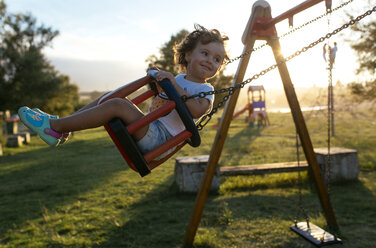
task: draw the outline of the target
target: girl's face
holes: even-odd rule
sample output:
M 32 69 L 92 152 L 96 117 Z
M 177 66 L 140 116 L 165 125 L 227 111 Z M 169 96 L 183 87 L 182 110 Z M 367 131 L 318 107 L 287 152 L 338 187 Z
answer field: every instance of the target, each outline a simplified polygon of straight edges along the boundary
M 216 42 L 211 42 L 207 44 L 203 44 L 199 41 L 197 45 L 192 51 L 186 53 L 185 57 L 187 62 L 187 74 L 186 79 L 194 82 L 203 83 L 208 79 L 214 76 L 220 68 L 224 59 L 226 54 L 223 44 Z

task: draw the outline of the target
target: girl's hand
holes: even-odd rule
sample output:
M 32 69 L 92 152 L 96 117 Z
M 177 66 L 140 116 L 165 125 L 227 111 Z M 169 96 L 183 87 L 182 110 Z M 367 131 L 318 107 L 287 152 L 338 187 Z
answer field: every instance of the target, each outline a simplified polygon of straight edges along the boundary
M 177 85 L 174 75 L 172 73 L 165 71 L 158 71 L 156 75 L 156 80 L 158 81 L 162 81 L 164 79 L 168 79 L 174 86 Z
M 208 111 L 210 107 L 210 103 L 208 99 L 200 98 L 196 99 L 190 99 L 187 101 L 185 103 L 193 118 L 199 118 Z M 164 79 L 168 79 L 177 91 L 177 92 L 180 96 L 184 95 L 188 96 L 191 95 L 178 85 L 172 73 L 165 71 L 158 71 L 156 75 L 156 79 L 157 81 L 161 81 Z

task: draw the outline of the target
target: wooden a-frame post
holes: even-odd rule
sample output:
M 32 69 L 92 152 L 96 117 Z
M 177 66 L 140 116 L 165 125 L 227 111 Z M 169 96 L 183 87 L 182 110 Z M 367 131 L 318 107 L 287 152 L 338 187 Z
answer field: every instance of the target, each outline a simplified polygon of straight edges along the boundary
M 283 84 L 285 92 L 296 128 L 314 181 L 328 226 L 333 230 L 338 230 L 337 222 L 320 170 L 313 148 L 312 144 L 305 122 L 291 79 L 286 64 L 277 62 L 284 60 L 275 27 L 276 22 L 272 22 L 270 5 L 266 1 L 260 0 L 252 6 L 252 13 L 248 22 L 242 38 L 244 46 L 243 52 L 252 51 L 256 40 L 268 40 L 273 52 Z M 237 89 L 226 104 L 224 110 L 210 154 L 208 163 L 204 174 L 202 180 L 200 188 L 196 197 L 194 209 L 188 226 L 185 235 L 183 243 L 184 247 L 192 247 L 193 243 L 201 218 L 210 189 L 212 181 L 226 138 L 239 94 Z M 233 86 L 243 81 L 251 53 L 241 58 L 239 65 L 232 83 Z M 309 0 L 305 2 L 312 5 L 324 0 Z M 267 22 L 272 23 L 269 27 L 265 29 Z

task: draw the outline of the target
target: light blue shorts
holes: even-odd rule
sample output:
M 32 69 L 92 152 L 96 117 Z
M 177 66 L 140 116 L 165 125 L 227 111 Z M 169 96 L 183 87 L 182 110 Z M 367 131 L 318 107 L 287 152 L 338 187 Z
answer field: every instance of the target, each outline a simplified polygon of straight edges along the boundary
M 138 145 L 142 153 L 144 154 L 152 150 L 160 145 L 164 143 L 168 140 L 172 138 L 172 136 L 167 130 L 163 124 L 158 120 L 155 121 L 149 124 L 149 128 L 147 132 L 143 138 L 137 142 Z M 156 158 L 157 159 L 163 158 L 163 157 L 167 155 L 172 151 L 175 149 L 173 148 Z

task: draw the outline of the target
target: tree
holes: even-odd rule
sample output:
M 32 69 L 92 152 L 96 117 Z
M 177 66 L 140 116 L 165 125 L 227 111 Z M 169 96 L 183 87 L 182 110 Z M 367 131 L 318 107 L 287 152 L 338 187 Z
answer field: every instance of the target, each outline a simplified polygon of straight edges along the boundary
M 175 45 L 176 44 L 180 43 L 189 33 L 187 30 L 183 29 L 176 34 L 171 36 L 170 40 L 162 45 L 162 46 L 159 51 L 160 55 L 159 59 L 156 55 L 150 55 L 146 60 L 147 64 L 148 62 L 148 67 L 154 66 L 157 67 L 162 70 L 171 72 L 174 75 L 178 74 L 180 69 L 179 70 L 179 66 L 175 64 L 174 59 L 174 51 L 173 49 Z
M 351 40 L 351 47 L 357 52 L 359 64 L 359 68 L 357 70 L 357 75 L 361 74 L 367 78 L 364 82 L 355 82 L 348 85 L 354 95 L 358 96 L 362 100 L 366 100 L 375 101 L 376 97 L 376 34 L 376 21 L 374 20 L 368 23 L 358 23 L 352 26 L 352 31 L 355 31 L 356 39 Z M 354 37 L 354 33 L 352 33 L 352 37 Z
M 79 99 L 77 86 L 69 83 L 69 76 L 59 74 L 45 57 L 42 52 L 43 48 L 51 44 L 52 40 L 58 35 L 58 31 L 54 31 L 49 27 L 42 26 L 37 26 L 36 19 L 29 14 L 7 14 L 5 0 L 0 0 L 0 37 L 1 41 L 0 48 L 0 109 L 9 109 L 14 112 L 21 106 L 27 105 L 40 108 L 46 111 L 64 115 L 68 114 L 72 112 Z
M 182 41 L 189 32 L 187 30 L 183 29 L 176 34 L 171 36 L 170 40 L 162 45 L 159 51 L 160 55 L 158 58 L 156 55 L 150 55 L 146 60 L 148 67 L 155 66 L 162 70 L 168 71 L 175 75 L 179 73 L 180 69 L 178 65 L 175 64 L 174 59 L 174 49 L 173 51 L 174 46 Z M 214 78 L 207 81 L 212 84 L 215 89 L 225 88 L 230 86 L 233 76 L 227 76 L 223 74 L 224 67 Z M 216 106 L 219 101 L 225 94 L 221 94 L 215 96 L 214 106 Z

